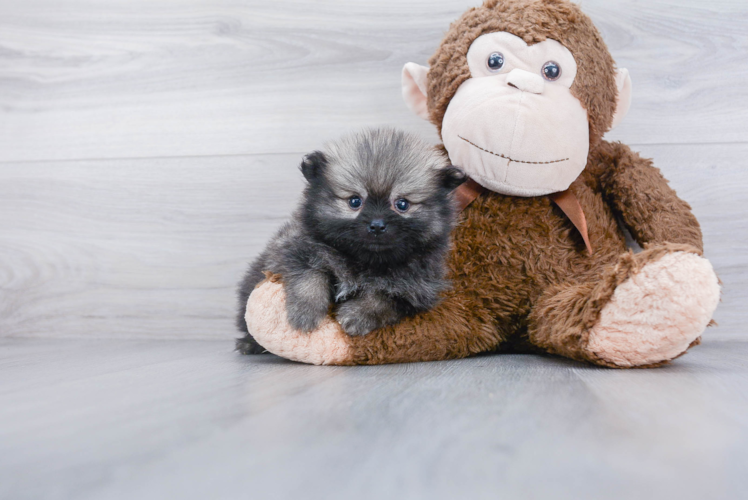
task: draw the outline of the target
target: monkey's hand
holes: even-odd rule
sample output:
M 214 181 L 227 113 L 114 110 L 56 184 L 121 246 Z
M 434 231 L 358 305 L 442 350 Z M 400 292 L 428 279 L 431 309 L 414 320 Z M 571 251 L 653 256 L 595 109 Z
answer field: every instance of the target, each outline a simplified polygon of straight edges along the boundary
M 387 325 L 397 323 L 400 318 L 391 299 L 374 294 L 366 294 L 343 302 L 338 308 L 336 318 L 346 333 L 352 336 L 360 336 Z
M 302 274 L 289 276 L 286 280 L 286 290 L 287 296 L 286 305 L 287 319 L 292 328 L 304 332 L 310 332 L 316 329 L 328 314 L 331 301 L 331 295 L 329 279 L 325 274 L 315 271 L 308 270 Z
M 250 330 L 259 343 L 270 352 L 291 360 L 320 365 L 377 364 L 440 360 L 464 357 L 488 350 L 498 345 L 501 341 L 496 324 L 487 324 L 483 318 L 490 317 L 487 311 L 474 307 L 467 307 L 469 298 L 454 290 L 430 311 L 405 318 L 396 325 L 383 327 L 360 337 L 347 335 L 339 323 L 329 316 L 324 318 L 317 329 L 307 334 L 294 329 L 289 325 L 286 312 L 286 295 L 283 284 L 274 279 L 263 281 L 249 296 L 245 319 Z
M 291 360 L 319 365 L 347 365 L 354 364 L 350 336 L 346 335 L 339 324 L 329 316 L 325 317 L 314 332 L 307 334 L 291 327 L 286 310 L 286 293 L 279 276 L 274 275 L 259 284 L 251 294 L 248 300 L 245 317 L 249 328 L 255 337 L 269 352 Z

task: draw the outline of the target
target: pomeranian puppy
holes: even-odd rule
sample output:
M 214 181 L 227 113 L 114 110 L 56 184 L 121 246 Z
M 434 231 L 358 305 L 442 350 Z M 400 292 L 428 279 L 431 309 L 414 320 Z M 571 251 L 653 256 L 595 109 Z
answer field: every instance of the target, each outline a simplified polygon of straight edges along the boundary
M 361 335 L 435 306 L 448 283 L 445 279 L 450 233 L 456 220 L 451 192 L 468 178 L 459 168 L 450 165 L 444 154 L 414 136 L 392 129 L 370 129 L 327 144 L 323 151 L 316 151 L 303 158 L 301 170 L 308 183 L 293 218 L 282 227 L 251 266 L 239 286 L 238 328 L 247 335 L 237 341 L 237 350 L 245 354 L 264 352 L 247 329 L 245 311 L 248 298 L 256 285 L 265 279 L 264 270 L 281 275 L 287 297 L 287 316 L 290 325 L 300 331 L 311 332 L 331 310 L 348 335 Z

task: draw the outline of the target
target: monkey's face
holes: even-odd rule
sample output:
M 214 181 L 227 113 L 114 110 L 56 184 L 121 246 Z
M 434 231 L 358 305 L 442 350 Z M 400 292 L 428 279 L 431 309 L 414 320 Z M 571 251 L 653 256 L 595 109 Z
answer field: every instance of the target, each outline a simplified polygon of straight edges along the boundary
M 626 69 L 618 69 L 594 24 L 575 3 L 567 0 L 486 0 L 482 6 L 469 9 L 450 27 L 437 51 L 430 60 L 431 68 L 408 62 L 403 69 L 402 92 L 406 103 L 415 113 L 438 126 L 451 160 L 486 188 L 509 195 L 537 196 L 565 190 L 585 168 L 589 149 L 597 147 L 604 134 L 624 118 L 631 103 L 631 80 Z
M 508 195 L 529 196 L 543 195 L 567 189 L 585 167 L 589 148 L 589 133 L 587 112 L 570 90 L 577 72 L 577 65 L 570 51 L 552 39 L 529 46 L 520 38 L 505 32 L 483 34 L 473 42 L 467 54 L 471 77 L 461 85 L 447 107 L 442 124 L 442 138 L 452 161 L 461 166 L 480 184 L 491 190 Z

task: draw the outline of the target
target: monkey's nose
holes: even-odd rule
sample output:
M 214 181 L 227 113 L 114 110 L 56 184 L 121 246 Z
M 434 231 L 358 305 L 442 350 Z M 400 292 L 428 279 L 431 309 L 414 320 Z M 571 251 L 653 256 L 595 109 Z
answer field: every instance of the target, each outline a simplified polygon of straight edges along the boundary
M 375 235 L 384 233 L 386 230 L 386 225 L 383 219 L 375 219 L 370 222 L 369 229 L 369 233 L 375 234 Z
M 536 94 L 540 94 L 543 92 L 545 83 L 543 79 L 540 75 L 534 74 L 524 70 L 518 69 L 514 69 L 507 75 L 507 84 L 513 86 L 522 91 Z

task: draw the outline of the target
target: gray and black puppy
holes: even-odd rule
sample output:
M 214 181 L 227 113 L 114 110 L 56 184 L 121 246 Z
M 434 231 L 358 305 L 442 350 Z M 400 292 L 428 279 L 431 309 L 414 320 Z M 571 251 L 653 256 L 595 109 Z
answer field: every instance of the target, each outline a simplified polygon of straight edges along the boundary
M 252 265 L 239 286 L 238 328 L 247 334 L 237 341 L 237 349 L 244 354 L 264 352 L 248 331 L 244 316 L 248 297 L 267 271 L 281 275 L 287 296 L 286 306 L 289 324 L 300 331 L 313 331 L 332 308 L 338 321 L 348 335 L 361 335 L 435 306 L 448 283 L 445 279 L 450 233 L 455 221 L 455 211 L 451 197 L 452 191 L 466 180 L 465 173 L 450 164 L 443 154 L 414 136 L 392 129 L 370 129 L 328 144 L 323 151 L 315 151 L 304 158 L 300 168 L 308 183 L 292 220 L 284 225 Z

